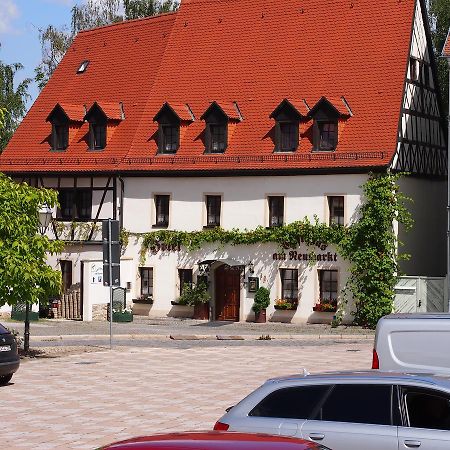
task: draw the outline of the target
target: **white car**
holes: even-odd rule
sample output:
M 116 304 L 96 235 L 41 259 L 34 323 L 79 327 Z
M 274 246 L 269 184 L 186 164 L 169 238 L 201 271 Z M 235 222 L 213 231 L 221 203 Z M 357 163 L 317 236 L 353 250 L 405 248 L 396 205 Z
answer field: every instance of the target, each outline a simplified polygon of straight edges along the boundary
M 233 431 L 260 432 L 304 438 L 320 443 L 335 450 L 397 450 L 401 449 L 450 450 L 450 378 L 423 374 L 407 374 L 372 371 L 362 372 L 342 372 L 311 375 L 307 374 L 271 379 L 229 410 L 215 425 L 215 429 Z

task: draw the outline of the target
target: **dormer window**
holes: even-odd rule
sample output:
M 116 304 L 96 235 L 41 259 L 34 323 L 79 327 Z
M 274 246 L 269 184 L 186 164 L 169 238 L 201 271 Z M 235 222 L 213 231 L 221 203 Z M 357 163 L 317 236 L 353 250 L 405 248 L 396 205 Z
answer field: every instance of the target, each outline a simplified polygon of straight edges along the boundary
M 319 136 L 319 150 L 326 151 L 330 151 L 335 149 L 337 145 L 337 132 L 338 126 L 337 121 L 324 121 L 322 122 L 318 122 Z
M 101 117 L 100 115 L 92 118 L 89 122 L 89 148 L 92 150 L 103 150 L 106 146 L 106 132 L 107 124 L 106 117 Z
M 237 122 L 242 120 L 242 117 L 236 103 L 226 103 L 220 104 L 214 101 L 210 105 L 203 115 L 200 118 L 205 121 L 205 153 L 224 153 L 228 145 L 228 124 L 233 121 Z
M 221 123 L 207 123 L 207 131 L 206 129 L 207 137 L 207 148 L 209 152 L 214 153 L 221 153 L 225 152 L 227 145 L 227 125 L 226 121 Z
M 69 132 L 68 121 L 54 121 L 52 124 L 52 149 L 57 151 L 58 150 L 65 150 L 68 145 L 68 138 Z
M 99 103 L 95 102 L 86 114 L 85 118 L 89 123 L 89 150 L 101 150 L 105 148 L 107 143 L 107 124 L 108 118 L 106 114 L 102 108 Z M 110 108 L 108 106 L 108 111 Z
M 80 126 L 83 121 L 85 111 L 81 105 L 58 104 L 53 109 L 47 118 L 46 121 L 51 123 L 52 127 L 49 142 L 53 151 L 63 151 L 69 146 L 69 136 L 70 126 L 75 128 L 78 123 Z
M 182 125 L 187 125 L 195 119 L 192 112 L 187 104 L 170 103 L 165 102 L 153 120 L 159 124 L 158 131 L 158 154 L 172 154 L 176 153 L 180 145 L 180 129 Z
M 172 153 L 176 153 L 179 147 L 179 137 L 180 125 L 175 123 L 169 123 L 167 124 L 160 124 L 160 132 L 161 134 L 160 139 L 159 152 L 168 154 Z
M 338 128 L 339 120 L 347 119 L 353 115 L 348 104 L 344 97 L 340 97 L 339 99 L 329 99 L 323 96 L 309 112 L 308 116 L 314 120 L 313 129 L 313 150 L 318 151 L 332 151 L 336 150 L 338 143 Z
M 281 103 L 272 113 L 269 117 L 275 119 L 275 152 L 293 152 L 298 148 L 299 142 L 299 124 L 303 117 L 296 107 L 289 101 L 285 98 Z

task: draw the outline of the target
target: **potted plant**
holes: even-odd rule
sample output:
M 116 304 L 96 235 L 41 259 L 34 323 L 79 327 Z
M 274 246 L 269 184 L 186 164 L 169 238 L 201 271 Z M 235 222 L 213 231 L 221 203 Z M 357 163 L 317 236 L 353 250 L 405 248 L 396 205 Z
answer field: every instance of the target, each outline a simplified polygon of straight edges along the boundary
M 252 308 L 255 313 L 255 323 L 266 323 L 266 309 L 270 303 L 270 293 L 268 289 L 264 287 L 259 287 L 255 294 L 253 307 Z
M 192 283 L 184 283 L 182 288 L 180 297 L 173 301 L 170 303 L 174 306 L 192 306 L 190 300 L 192 296 Z
M 185 305 L 194 306 L 194 319 L 205 320 L 209 319 L 209 301 L 211 297 L 208 292 L 207 284 L 201 281 L 196 284 L 190 284 L 186 283 L 180 296 L 177 301 L 177 304 L 181 305 Z

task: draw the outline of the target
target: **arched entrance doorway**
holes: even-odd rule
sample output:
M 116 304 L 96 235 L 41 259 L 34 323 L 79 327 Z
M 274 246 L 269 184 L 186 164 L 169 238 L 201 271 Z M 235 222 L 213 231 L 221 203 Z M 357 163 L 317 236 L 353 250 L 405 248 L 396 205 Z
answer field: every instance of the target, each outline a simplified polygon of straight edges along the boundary
M 215 320 L 232 321 L 239 321 L 240 301 L 240 283 L 241 271 L 239 266 L 234 267 L 224 264 L 215 269 Z

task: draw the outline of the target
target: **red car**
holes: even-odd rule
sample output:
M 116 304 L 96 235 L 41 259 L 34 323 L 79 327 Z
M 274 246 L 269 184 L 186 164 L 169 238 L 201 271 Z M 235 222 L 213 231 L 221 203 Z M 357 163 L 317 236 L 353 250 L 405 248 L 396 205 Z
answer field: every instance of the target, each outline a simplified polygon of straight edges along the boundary
M 210 432 L 195 432 L 163 434 L 159 435 L 139 437 L 111 444 L 98 450 L 156 450 L 160 449 L 171 450 L 308 450 L 331 450 L 319 444 L 301 439 L 263 434 L 258 434 L 208 431 Z

